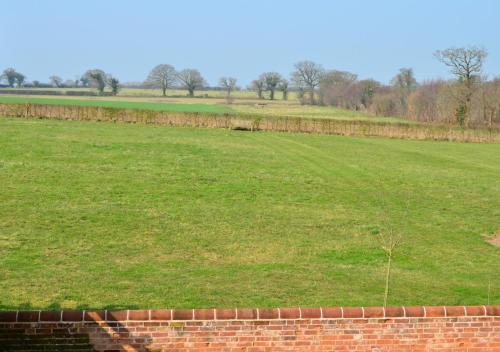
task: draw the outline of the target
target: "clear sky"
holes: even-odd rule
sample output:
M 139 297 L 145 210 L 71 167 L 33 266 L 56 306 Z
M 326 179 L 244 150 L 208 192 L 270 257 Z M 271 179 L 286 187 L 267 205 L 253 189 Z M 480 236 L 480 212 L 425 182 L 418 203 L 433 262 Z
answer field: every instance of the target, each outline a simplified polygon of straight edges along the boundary
M 277 71 L 288 76 L 295 62 L 308 59 L 321 63 L 325 68 L 351 71 L 363 78 L 373 78 L 386 82 L 402 67 L 412 67 L 419 80 L 438 77 L 443 78 L 449 77 L 448 70 L 433 58 L 433 51 L 453 46 L 479 45 L 485 47 L 489 53 L 484 72 L 491 76 L 500 75 L 500 1 L 494 0 L 299 0 L 232 0 L 152 1 L 106 0 L 0 0 L 2 15 L 0 34 L 0 68 L 13 67 L 26 75 L 28 80 L 48 81 L 50 75 L 57 74 L 66 79 L 73 79 L 89 68 L 100 68 L 116 76 L 123 82 L 144 80 L 151 68 L 160 63 L 168 63 L 178 68 L 197 68 L 211 84 L 216 84 L 219 77 L 226 75 L 237 77 L 240 85 L 246 85 L 263 71 Z

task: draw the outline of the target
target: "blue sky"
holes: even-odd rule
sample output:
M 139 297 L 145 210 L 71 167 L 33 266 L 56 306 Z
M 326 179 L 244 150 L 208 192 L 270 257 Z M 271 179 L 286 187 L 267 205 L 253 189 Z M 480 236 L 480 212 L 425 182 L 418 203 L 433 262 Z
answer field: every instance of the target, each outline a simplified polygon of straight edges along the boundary
M 73 79 L 89 68 L 101 68 L 124 81 L 142 81 L 152 67 L 159 63 L 169 63 L 178 68 L 197 68 L 211 84 L 216 84 L 219 77 L 226 75 L 237 77 L 240 85 L 246 85 L 263 71 L 277 71 L 288 76 L 295 62 L 308 59 L 321 63 L 326 68 L 351 71 L 363 78 L 374 78 L 387 83 L 400 67 L 412 67 L 419 80 L 450 77 L 447 69 L 433 58 L 433 51 L 447 47 L 475 45 L 484 46 L 489 53 L 484 72 L 491 76 L 500 75 L 500 27 L 498 20 L 500 1 L 492 0 L 356 0 L 304 1 L 266 0 L 234 1 L 218 0 L 164 1 L 90 0 L 70 1 L 2 0 L 2 25 L 0 31 L 0 69 L 11 66 L 24 73 L 29 80 L 48 81 L 49 75 L 56 74 L 66 79 Z

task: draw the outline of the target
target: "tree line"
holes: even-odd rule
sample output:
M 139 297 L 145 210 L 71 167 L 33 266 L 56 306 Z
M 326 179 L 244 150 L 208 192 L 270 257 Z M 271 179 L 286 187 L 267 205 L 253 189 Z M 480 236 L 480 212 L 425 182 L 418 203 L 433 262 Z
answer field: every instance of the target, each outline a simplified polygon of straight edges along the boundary
M 481 74 L 487 54 L 486 49 L 476 47 L 454 48 L 437 51 L 435 57 L 449 68 L 455 78 L 448 80 L 431 80 L 420 83 L 415 79 L 413 68 L 401 68 L 388 85 L 372 79 L 358 79 L 358 75 L 350 72 L 324 69 L 322 65 L 311 61 L 302 61 L 295 64 L 288 80 L 277 72 L 264 72 L 251 82 L 247 89 L 255 92 L 258 99 L 265 99 L 264 92 L 271 101 L 275 99 L 277 91 L 281 92 L 282 99 L 287 100 L 289 91 L 294 90 L 301 104 L 325 105 L 386 116 L 398 116 L 418 121 L 450 123 L 466 127 L 474 125 L 492 125 L 500 123 L 500 78 L 489 80 Z M 64 81 L 57 75 L 49 76 L 50 84 L 34 81 L 30 84 L 26 82 L 26 77 L 12 68 L 6 68 L 0 78 L 11 87 L 95 87 L 99 94 L 103 94 L 106 87 L 110 88 L 111 94 L 116 95 L 121 87 L 118 79 L 100 69 L 91 69 L 75 80 Z M 194 97 L 195 91 L 208 87 L 207 82 L 199 71 L 195 69 L 176 70 L 171 64 L 160 64 L 152 68 L 141 87 L 161 89 L 162 95 L 166 97 L 168 88 L 186 88 L 188 97 Z M 217 88 L 225 91 L 228 103 L 232 101 L 232 91 L 239 89 L 236 77 L 221 77 Z

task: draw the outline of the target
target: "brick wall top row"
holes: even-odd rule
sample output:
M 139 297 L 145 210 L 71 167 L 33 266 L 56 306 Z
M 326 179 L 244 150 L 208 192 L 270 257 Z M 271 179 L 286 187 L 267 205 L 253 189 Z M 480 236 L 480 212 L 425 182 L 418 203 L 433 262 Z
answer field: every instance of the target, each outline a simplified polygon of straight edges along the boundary
M 335 307 L 313 308 L 260 308 L 250 309 L 246 308 L 238 309 L 169 309 L 147 310 L 97 310 L 79 311 L 73 310 L 51 311 L 0 311 L 0 322 L 84 322 L 105 321 L 109 322 L 118 321 L 192 321 L 215 320 L 231 320 L 314 319 L 357 319 L 380 318 L 442 317 L 479 316 L 500 316 L 500 306 L 491 305 L 489 306 L 427 306 L 365 307 Z

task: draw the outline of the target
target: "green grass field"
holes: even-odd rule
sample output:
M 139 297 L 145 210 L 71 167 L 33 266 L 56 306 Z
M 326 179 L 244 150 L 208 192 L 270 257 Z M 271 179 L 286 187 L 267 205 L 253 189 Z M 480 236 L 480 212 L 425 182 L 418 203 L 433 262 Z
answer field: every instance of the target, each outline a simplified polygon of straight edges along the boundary
M 233 110 L 226 106 L 214 104 L 201 104 L 191 103 L 193 104 L 155 102 L 135 101 L 113 100 L 80 98 L 72 99 L 56 97 L 44 97 L 22 96 L 0 96 L 0 103 L 23 103 L 28 102 L 42 104 L 67 105 L 76 106 L 95 106 L 116 108 L 139 109 L 162 111 L 185 112 L 225 113 Z M 107 97 L 107 99 L 112 99 L 114 98 Z
M 487 242 L 488 237 L 500 231 L 500 145 L 363 138 L 282 133 L 248 132 L 86 122 L 0 118 L 0 309 L 25 308 L 108 308 L 213 307 L 382 305 L 385 258 L 374 233 L 391 229 L 403 235 L 403 243 L 395 255 L 389 305 L 488 304 L 500 304 L 500 249 Z
M 415 123 L 401 118 L 373 116 L 362 112 L 346 110 L 333 107 L 302 105 L 295 101 L 246 99 L 239 99 L 233 104 L 228 105 L 224 99 L 213 98 L 173 98 L 120 96 L 114 97 L 84 97 L 25 95 L 0 95 L 0 103 L 24 103 L 29 102 L 43 104 L 88 106 L 96 106 L 137 109 L 146 109 L 162 111 L 187 112 L 229 113 L 274 116 L 286 116 L 306 118 L 319 118 L 341 120 L 365 120 L 382 122 Z
M 121 88 L 118 93 L 118 97 L 155 97 L 162 98 L 162 91 L 159 89 L 137 88 Z M 28 91 L 39 90 L 47 91 L 68 92 L 96 91 L 96 88 L 85 88 L 80 88 L 0 88 L 0 90 L 24 90 Z M 215 98 L 224 99 L 226 95 L 225 91 L 211 90 L 195 90 L 195 97 L 200 98 Z M 257 94 L 252 91 L 242 90 L 232 91 L 232 96 L 237 99 L 257 99 Z M 183 89 L 168 89 L 166 93 L 167 97 L 186 97 L 188 94 L 187 90 Z M 289 92 L 289 100 L 293 101 L 297 99 L 296 93 L 292 91 L 293 92 Z M 282 100 L 282 92 L 276 92 L 275 95 L 277 100 Z M 265 92 L 263 96 L 268 97 L 268 92 Z M 104 91 L 109 92 L 109 87 Z

